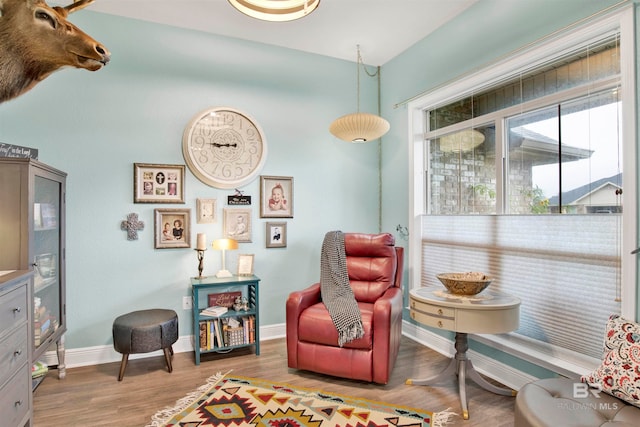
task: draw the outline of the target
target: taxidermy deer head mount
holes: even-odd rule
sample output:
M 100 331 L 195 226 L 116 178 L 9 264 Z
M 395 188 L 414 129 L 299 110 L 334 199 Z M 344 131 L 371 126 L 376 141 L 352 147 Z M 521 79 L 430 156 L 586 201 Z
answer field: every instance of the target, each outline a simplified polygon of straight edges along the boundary
M 92 4 L 93 0 L 79 0 L 65 7 L 50 7 L 42 0 L 0 0 L 0 103 L 22 95 L 61 67 L 69 66 L 94 71 L 99 70 L 110 61 L 110 52 L 103 46 L 66 19 L 68 14 Z

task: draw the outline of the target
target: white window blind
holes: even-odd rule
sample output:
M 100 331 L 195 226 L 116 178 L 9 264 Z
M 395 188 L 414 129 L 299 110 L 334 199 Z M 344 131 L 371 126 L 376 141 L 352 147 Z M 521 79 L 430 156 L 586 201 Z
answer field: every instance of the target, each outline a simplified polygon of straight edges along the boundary
M 621 215 L 617 214 L 589 215 L 426 215 L 422 217 L 422 252 L 421 285 L 440 285 L 435 274 L 447 272 L 481 271 L 496 278 L 489 288 L 517 296 L 521 299 L 520 328 L 514 333 L 527 337 L 529 341 L 541 343 L 552 352 L 554 348 L 560 350 L 553 355 L 575 353 L 576 357 L 584 360 L 583 355 L 598 361 L 601 357 L 605 322 L 611 313 L 620 313 L 621 258 L 620 253 Z

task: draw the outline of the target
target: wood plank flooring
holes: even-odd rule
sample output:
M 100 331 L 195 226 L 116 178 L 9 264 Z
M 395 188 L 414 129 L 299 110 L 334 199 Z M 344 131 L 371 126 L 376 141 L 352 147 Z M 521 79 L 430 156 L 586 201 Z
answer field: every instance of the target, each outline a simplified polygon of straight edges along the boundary
M 208 377 L 218 372 L 232 371 L 235 375 L 267 379 L 277 382 L 424 409 L 435 412 L 451 408 L 452 412 L 461 413 L 455 377 L 436 386 L 405 385 L 406 379 L 427 377 L 439 373 L 448 365 L 448 358 L 403 336 L 400 351 L 390 383 L 384 386 L 336 378 L 308 372 L 294 370 L 287 367 L 285 338 L 261 342 L 261 356 L 256 356 L 251 349 L 237 350 L 226 355 L 218 354 L 205 355 L 201 365 L 195 366 L 192 352 L 176 354 L 173 360 L 173 374 L 167 372 L 163 356 L 129 361 L 123 381 L 117 382 L 119 363 L 113 363 L 68 369 L 65 380 L 57 380 L 57 371 L 53 370 L 34 393 L 34 427 L 92 427 L 109 426 L 142 427 L 149 423 L 152 415 L 160 409 L 172 405 L 179 399 L 203 384 Z M 513 410 L 515 398 L 493 394 L 468 381 L 467 386 L 470 420 L 463 420 L 461 416 L 454 417 L 449 425 L 469 427 L 485 426 L 500 427 L 513 426 Z

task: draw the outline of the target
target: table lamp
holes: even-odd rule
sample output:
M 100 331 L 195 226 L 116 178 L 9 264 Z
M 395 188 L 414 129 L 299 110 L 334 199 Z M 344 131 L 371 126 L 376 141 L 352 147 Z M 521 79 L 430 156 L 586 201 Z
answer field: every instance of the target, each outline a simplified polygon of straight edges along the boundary
M 215 250 L 222 250 L 222 262 L 221 269 L 216 273 L 216 277 L 221 278 L 228 277 L 232 277 L 232 274 L 226 269 L 225 262 L 225 254 L 226 250 L 238 249 L 238 242 L 233 239 L 217 239 L 212 242 L 212 248 Z

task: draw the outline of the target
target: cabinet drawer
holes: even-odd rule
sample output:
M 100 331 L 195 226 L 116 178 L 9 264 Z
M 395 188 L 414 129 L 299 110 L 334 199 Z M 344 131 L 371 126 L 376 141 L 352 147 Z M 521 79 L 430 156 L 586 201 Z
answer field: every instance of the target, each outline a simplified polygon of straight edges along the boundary
M 20 286 L 15 289 L 3 295 L 0 299 L 0 325 L 2 325 L 2 331 L 0 331 L 0 335 L 5 331 L 9 331 L 22 322 L 26 322 L 27 318 L 28 305 L 27 298 L 27 286 Z
M 433 305 L 427 303 L 414 300 L 410 300 L 410 305 L 411 309 L 417 310 L 424 313 L 439 316 L 449 317 L 453 318 L 455 315 L 455 309 L 446 307 L 442 307 Z
M 27 341 L 28 335 L 27 325 L 26 323 L 14 330 L 11 334 L 0 341 L 0 386 L 5 383 L 8 378 L 21 366 L 27 362 L 28 352 L 28 345 Z
M 451 331 L 455 330 L 455 319 L 452 317 L 444 317 L 411 309 L 410 314 L 411 318 L 421 324 L 432 327 Z
M 17 426 L 23 421 L 29 410 L 29 399 L 31 391 L 31 381 L 29 367 L 25 364 L 0 391 L 0 417 L 3 426 Z

